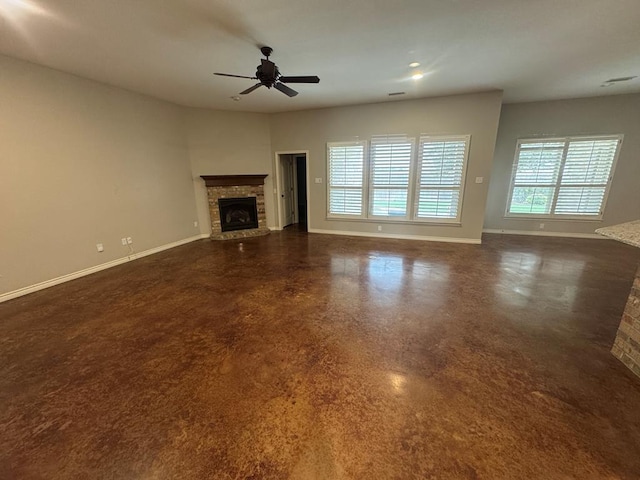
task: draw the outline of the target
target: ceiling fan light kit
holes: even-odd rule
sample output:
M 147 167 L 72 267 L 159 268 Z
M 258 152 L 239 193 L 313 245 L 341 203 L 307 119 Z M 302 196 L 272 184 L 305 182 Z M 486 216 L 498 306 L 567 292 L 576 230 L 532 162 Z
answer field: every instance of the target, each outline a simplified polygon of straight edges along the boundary
M 283 76 L 276 65 L 268 59 L 274 50 L 270 47 L 264 46 L 259 49 L 266 58 L 261 60 L 261 64 L 257 68 L 255 76 L 252 77 L 248 76 L 236 75 L 216 72 L 215 75 L 239 78 L 258 80 L 258 83 L 241 92 L 240 95 L 245 95 L 250 93 L 262 86 L 264 86 L 270 89 L 272 87 L 290 97 L 298 96 L 298 92 L 284 84 L 291 83 L 319 83 L 320 79 L 316 76 Z

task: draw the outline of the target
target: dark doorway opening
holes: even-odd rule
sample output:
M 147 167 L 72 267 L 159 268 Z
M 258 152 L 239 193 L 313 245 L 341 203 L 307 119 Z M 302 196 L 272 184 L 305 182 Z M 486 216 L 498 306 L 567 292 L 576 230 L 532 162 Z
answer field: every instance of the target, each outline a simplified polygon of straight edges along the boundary
M 296 168 L 297 198 L 297 203 L 298 223 L 301 228 L 306 231 L 307 229 L 307 189 L 306 180 L 307 176 L 306 167 L 306 156 L 295 156 Z
M 308 211 L 310 207 L 309 201 L 307 154 L 304 152 L 290 152 L 285 153 L 278 153 L 276 165 L 277 167 L 279 199 L 279 221 L 281 228 L 294 228 L 301 231 L 308 231 L 309 217 Z

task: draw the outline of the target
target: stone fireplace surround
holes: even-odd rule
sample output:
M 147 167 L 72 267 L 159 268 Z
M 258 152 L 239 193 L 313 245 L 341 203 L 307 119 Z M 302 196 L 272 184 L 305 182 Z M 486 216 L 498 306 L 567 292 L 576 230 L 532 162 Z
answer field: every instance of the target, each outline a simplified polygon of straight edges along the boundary
M 265 235 L 270 232 L 266 224 L 266 215 L 264 201 L 264 179 L 267 174 L 257 174 L 255 175 L 205 175 L 200 177 L 205 181 L 207 192 L 211 225 L 211 232 L 210 239 L 215 240 L 222 240 L 244 238 Z M 258 228 L 222 232 L 219 205 L 219 198 L 242 198 L 244 197 L 255 197 L 257 206 Z

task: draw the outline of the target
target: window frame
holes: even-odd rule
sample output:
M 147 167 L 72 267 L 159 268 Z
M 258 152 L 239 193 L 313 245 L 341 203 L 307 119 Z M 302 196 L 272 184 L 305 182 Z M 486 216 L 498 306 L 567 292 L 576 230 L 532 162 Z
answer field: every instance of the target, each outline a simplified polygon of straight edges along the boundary
M 613 134 L 611 135 L 579 135 L 560 137 L 533 137 L 521 138 L 517 140 L 506 204 L 504 218 L 513 219 L 539 219 L 564 221 L 600 221 L 603 217 L 623 141 L 624 134 Z M 572 141 L 611 140 L 617 140 L 617 145 L 600 207 L 600 213 L 596 215 L 574 214 L 558 214 L 554 213 L 560 190 L 569 147 Z M 564 144 L 556 181 L 554 185 L 540 184 L 535 187 L 552 188 L 554 191 L 549 214 L 535 213 L 510 213 L 510 209 L 512 201 L 519 157 L 522 143 L 551 143 L 553 142 L 563 142 Z M 602 184 L 591 184 L 594 186 Z
M 406 222 L 411 218 L 412 210 L 412 205 L 411 205 L 413 188 L 415 177 L 415 167 L 416 145 L 415 138 L 402 135 L 387 135 L 374 137 L 368 143 L 368 147 L 365 165 L 366 170 L 365 175 L 368 179 L 367 185 L 366 206 L 366 218 L 377 221 Z M 374 184 L 374 161 L 372 157 L 373 147 L 373 143 L 384 144 L 386 139 L 388 144 L 399 143 L 406 143 L 410 144 L 409 168 L 408 179 L 406 190 L 407 194 L 405 215 L 400 216 L 392 215 L 375 215 L 373 212 L 373 200 L 375 187 Z M 405 190 L 405 187 L 393 186 L 379 186 L 378 190 Z
M 418 142 L 418 147 L 416 151 L 415 166 L 413 177 L 414 185 L 414 189 L 412 199 L 412 218 L 414 222 L 425 223 L 461 224 L 467 173 L 469 156 L 471 141 L 471 134 L 465 135 L 421 135 Z M 418 205 L 420 192 L 422 188 L 420 181 L 422 165 L 421 159 L 418 157 L 422 149 L 423 140 L 427 140 L 431 142 L 446 141 L 463 141 L 465 145 L 459 190 L 460 197 L 458 202 L 456 216 L 455 218 L 439 217 L 418 217 Z M 451 187 L 441 187 L 436 190 L 455 190 Z
M 326 173 L 326 220 L 356 221 L 378 223 L 426 225 L 461 226 L 472 134 L 421 134 L 417 139 L 404 134 L 389 134 L 387 135 L 378 135 L 366 140 L 359 140 L 327 142 L 326 147 L 327 158 L 325 163 Z M 420 190 L 419 177 L 422 165 L 419 156 L 422 143 L 426 140 L 435 142 L 440 141 L 463 140 L 465 147 L 459 191 L 460 195 L 458 206 L 455 218 L 440 217 L 417 217 L 417 210 Z M 403 139 L 411 143 L 411 150 L 408 187 L 407 192 L 407 211 L 405 216 L 372 215 L 372 172 L 371 143 L 385 138 L 393 140 Z M 355 215 L 335 213 L 330 212 L 331 193 L 330 156 L 332 147 L 348 146 L 357 145 L 363 147 L 363 173 L 361 215 Z
M 326 148 L 327 159 L 326 162 L 327 173 L 326 192 L 326 204 L 327 218 L 336 219 L 348 219 L 361 220 L 367 218 L 366 204 L 368 191 L 367 187 L 368 169 L 367 165 L 368 151 L 368 142 L 364 141 L 343 141 L 341 142 L 328 142 Z M 361 198 L 361 215 L 355 215 L 340 213 L 332 213 L 330 209 L 331 195 L 332 183 L 331 185 L 330 150 L 333 147 L 345 147 L 348 146 L 363 146 L 363 155 L 362 180 L 360 189 L 362 193 Z M 357 187 L 334 187 L 337 188 L 352 188 L 356 191 Z

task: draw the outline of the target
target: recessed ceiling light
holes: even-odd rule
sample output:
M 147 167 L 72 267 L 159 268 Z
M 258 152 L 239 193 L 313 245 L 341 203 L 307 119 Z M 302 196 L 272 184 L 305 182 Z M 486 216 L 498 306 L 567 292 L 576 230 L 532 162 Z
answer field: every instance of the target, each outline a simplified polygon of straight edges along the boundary
M 241 99 L 241 97 L 239 96 L 231 96 L 230 98 L 235 101 L 240 101 Z
M 421 79 L 425 76 L 421 73 L 417 73 L 411 76 L 412 79 L 417 80 Z
M 409 64 L 409 67 L 414 68 L 420 66 L 420 63 L 416 62 L 413 62 Z

